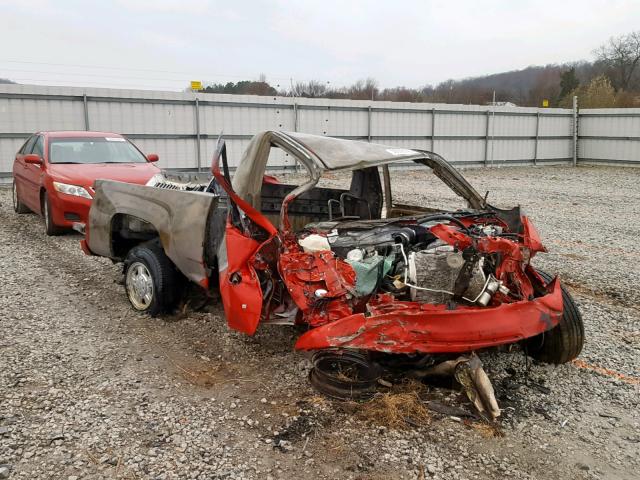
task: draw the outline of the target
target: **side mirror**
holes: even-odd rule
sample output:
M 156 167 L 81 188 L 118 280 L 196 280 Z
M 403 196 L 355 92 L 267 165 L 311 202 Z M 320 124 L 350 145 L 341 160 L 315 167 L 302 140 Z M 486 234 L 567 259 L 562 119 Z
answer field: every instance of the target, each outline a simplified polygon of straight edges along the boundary
M 33 164 L 40 165 L 44 164 L 42 159 L 39 155 L 35 154 L 28 154 L 23 157 L 24 162 L 27 164 Z
M 145 156 L 147 157 L 148 162 L 156 162 L 159 160 L 159 156 L 156 154 L 149 154 Z

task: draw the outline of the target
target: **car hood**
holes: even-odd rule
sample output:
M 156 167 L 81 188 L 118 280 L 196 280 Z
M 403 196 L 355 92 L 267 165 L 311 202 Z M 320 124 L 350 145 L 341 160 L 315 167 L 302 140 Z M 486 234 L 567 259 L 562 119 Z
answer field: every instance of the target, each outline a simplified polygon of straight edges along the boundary
M 160 173 L 160 169 L 151 163 L 123 163 L 119 164 L 53 164 L 49 165 L 49 173 L 55 180 L 59 180 L 63 182 L 86 187 L 92 187 L 95 180 L 102 179 L 112 180 L 137 184 L 144 184 L 155 174 Z

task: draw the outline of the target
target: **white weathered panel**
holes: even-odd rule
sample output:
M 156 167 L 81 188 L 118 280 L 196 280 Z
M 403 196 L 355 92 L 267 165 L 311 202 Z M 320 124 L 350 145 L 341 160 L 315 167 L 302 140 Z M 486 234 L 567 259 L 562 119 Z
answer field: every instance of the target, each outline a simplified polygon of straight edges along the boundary
M 572 150 L 572 144 L 570 140 L 540 139 L 538 145 L 538 159 L 567 159 L 572 158 L 573 153 Z
M 506 161 L 517 161 L 532 162 L 535 154 L 535 140 L 515 140 L 495 139 L 489 142 L 488 157 L 489 161 L 503 162 Z
M 210 105 L 200 105 L 200 128 L 202 134 L 217 135 L 221 132 L 230 135 L 252 135 L 258 132 L 271 129 L 288 131 L 294 129 L 293 109 L 286 106 L 279 108 L 236 105 L 232 106 Z
M 432 125 L 432 114 L 428 112 L 412 112 L 410 109 L 405 111 L 373 111 L 371 121 L 372 136 L 430 136 Z
M 368 112 L 361 110 L 338 110 L 329 108 L 325 113 L 325 130 L 329 136 L 341 136 L 358 137 L 363 138 L 367 136 L 368 132 Z
M 474 114 L 448 113 L 436 112 L 435 131 L 435 135 L 458 136 L 484 136 L 486 132 L 486 114 Z
M 586 109 L 580 111 L 579 125 L 580 135 L 578 150 L 580 159 L 585 161 L 594 160 L 631 162 L 640 164 L 640 109 Z
M 490 131 L 493 136 L 535 136 L 536 126 L 536 116 L 526 115 L 496 115 L 494 116 L 490 114 L 491 118 Z
M 298 110 L 298 130 L 302 132 L 320 135 L 326 135 L 326 118 L 323 110 L 311 110 L 307 109 L 303 110 Z
M 332 108 L 329 106 L 326 108 L 306 108 L 302 105 L 298 109 L 298 131 L 302 132 L 315 134 L 341 137 L 342 136 L 362 138 L 367 137 L 368 131 L 368 112 L 364 110 L 348 110 Z
M 126 134 L 193 134 L 195 127 L 195 117 L 193 105 L 170 104 L 134 103 L 107 102 L 93 101 L 88 104 L 91 130 L 110 131 Z
M 84 130 L 84 122 L 83 105 L 81 101 L 69 100 L 9 99 L 0 98 L 0 133 L 33 133 L 37 131 L 54 130 Z
M 573 120 L 571 116 L 559 115 L 541 115 L 540 119 L 539 134 L 541 136 L 567 136 L 572 134 L 572 126 Z
M 144 154 L 157 153 L 160 158 L 157 164 L 160 168 L 177 168 L 192 169 L 197 167 L 195 139 L 131 139 Z
M 25 142 L 27 138 L 0 138 L 0 177 L 2 177 L 4 173 L 12 172 L 14 158 L 17 152 Z
M 464 162 L 484 162 L 485 140 L 436 140 L 433 150 L 451 163 Z
M 578 149 L 581 159 L 590 160 L 594 159 L 609 160 L 619 160 L 629 162 L 638 162 L 640 165 L 640 141 L 622 140 L 592 139 L 580 139 Z
M 587 136 L 627 137 L 640 137 L 640 113 L 635 116 L 626 116 L 627 112 L 620 112 L 623 113 L 619 116 L 581 115 L 579 121 L 580 131 L 580 135 Z

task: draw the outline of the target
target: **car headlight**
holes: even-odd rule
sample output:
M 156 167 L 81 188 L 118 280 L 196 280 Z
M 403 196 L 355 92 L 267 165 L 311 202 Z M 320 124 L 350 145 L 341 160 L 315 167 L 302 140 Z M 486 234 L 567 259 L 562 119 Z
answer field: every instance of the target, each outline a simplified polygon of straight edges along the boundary
M 149 179 L 145 185 L 148 186 L 154 186 L 165 181 L 165 176 L 160 173 L 154 175 Z
M 88 191 L 84 187 L 75 185 L 67 184 L 59 182 L 54 181 L 53 185 L 56 191 L 66 194 L 70 195 L 77 196 L 89 199 L 93 199 L 92 198 Z

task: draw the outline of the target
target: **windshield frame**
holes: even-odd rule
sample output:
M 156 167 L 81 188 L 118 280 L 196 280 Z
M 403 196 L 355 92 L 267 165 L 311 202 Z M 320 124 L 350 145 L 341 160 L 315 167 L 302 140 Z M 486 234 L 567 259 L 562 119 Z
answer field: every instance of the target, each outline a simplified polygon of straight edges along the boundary
M 54 165 L 72 164 L 83 165 L 104 165 L 111 164 L 115 165 L 136 164 L 140 164 L 149 163 L 149 162 L 146 156 L 135 144 L 123 136 L 88 136 L 66 137 L 50 137 L 47 146 L 47 160 L 49 164 Z M 60 161 L 53 161 L 52 156 L 52 145 L 56 143 L 60 144 L 76 142 L 78 143 L 85 142 L 109 142 L 126 143 L 136 152 L 141 156 L 141 160 L 125 161 L 82 162 Z M 110 139 L 118 139 L 116 140 L 108 140 Z

